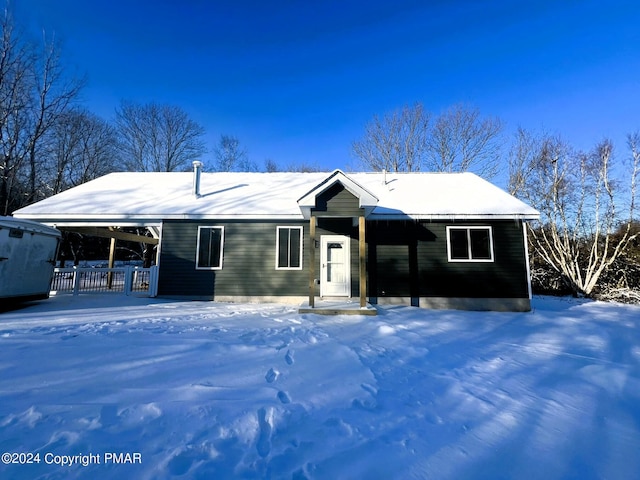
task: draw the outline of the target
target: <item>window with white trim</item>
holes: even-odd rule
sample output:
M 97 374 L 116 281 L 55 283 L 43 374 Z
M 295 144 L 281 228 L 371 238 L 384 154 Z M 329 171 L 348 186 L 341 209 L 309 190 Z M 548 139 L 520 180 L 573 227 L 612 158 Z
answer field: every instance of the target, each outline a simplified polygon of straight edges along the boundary
M 196 257 L 196 269 L 203 270 L 217 270 L 222 269 L 224 238 L 224 227 L 218 226 L 198 226 L 198 235 Z
M 290 227 L 278 226 L 276 230 L 276 269 L 283 270 L 298 270 L 302 269 L 302 251 L 303 227 L 299 226 L 295 227 Z
M 493 251 L 492 227 L 488 226 L 472 226 L 468 227 L 456 226 L 446 226 L 447 236 L 448 260 L 451 262 L 494 262 Z

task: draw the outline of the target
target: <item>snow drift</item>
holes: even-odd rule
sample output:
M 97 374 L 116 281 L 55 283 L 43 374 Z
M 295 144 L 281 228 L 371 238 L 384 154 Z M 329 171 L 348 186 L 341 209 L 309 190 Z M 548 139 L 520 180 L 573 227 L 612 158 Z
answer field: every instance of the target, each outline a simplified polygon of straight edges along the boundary
M 640 307 L 563 299 L 535 298 L 532 313 L 489 313 L 425 310 L 408 307 L 383 307 L 377 317 L 300 315 L 289 305 L 242 305 L 101 296 L 59 297 L 0 315 L 0 452 L 39 454 L 40 463 L 0 463 L 1 478 L 332 478 L 430 478 L 447 479 L 470 478 L 640 478 Z M 125 454 L 139 454 L 140 462 L 124 462 Z M 106 462 L 107 454 L 121 455 L 119 462 Z M 78 459 L 73 465 L 61 465 L 62 459 Z

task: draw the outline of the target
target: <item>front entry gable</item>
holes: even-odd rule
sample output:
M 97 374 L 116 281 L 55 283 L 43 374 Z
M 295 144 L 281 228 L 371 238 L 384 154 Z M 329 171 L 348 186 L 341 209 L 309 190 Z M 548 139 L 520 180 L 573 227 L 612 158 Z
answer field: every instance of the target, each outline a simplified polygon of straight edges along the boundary
M 327 211 L 327 204 L 329 199 L 336 199 L 340 203 L 340 193 L 346 191 L 357 199 L 357 208 L 363 211 L 365 218 L 375 208 L 378 202 L 378 198 L 369 191 L 356 182 L 350 177 L 340 170 L 336 170 L 297 201 L 297 202 L 302 213 L 305 219 L 310 219 L 312 211 Z M 352 207 L 348 206 L 348 200 L 346 206 L 343 202 L 341 215 L 354 216 L 359 216 L 358 212 L 354 212 Z M 342 196 L 343 200 L 351 195 Z

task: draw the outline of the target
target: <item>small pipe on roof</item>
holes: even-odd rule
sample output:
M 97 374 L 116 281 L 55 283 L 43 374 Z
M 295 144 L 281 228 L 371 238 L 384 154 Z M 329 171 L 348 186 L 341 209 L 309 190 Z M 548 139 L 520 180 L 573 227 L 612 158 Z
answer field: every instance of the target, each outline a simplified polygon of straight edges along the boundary
M 201 172 L 203 164 L 201 161 L 193 161 L 194 176 L 193 177 L 193 195 L 197 198 L 201 197 L 200 190 L 200 182 Z
M 382 170 L 383 176 L 384 185 L 387 185 L 386 169 L 385 169 Z

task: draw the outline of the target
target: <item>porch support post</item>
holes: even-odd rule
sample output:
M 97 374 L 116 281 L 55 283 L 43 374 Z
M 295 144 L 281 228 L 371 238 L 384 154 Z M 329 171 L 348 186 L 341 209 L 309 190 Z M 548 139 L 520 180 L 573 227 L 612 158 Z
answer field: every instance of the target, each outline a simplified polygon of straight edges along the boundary
M 116 242 L 116 238 L 112 236 L 110 243 L 110 249 L 108 267 L 110 269 L 107 275 L 107 285 L 108 289 L 112 288 L 113 277 L 113 273 L 112 269 L 114 268 L 115 260 Z
M 316 220 L 315 216 L 311 215 L 310 218 L 309 243 L 309 299 L 308 303 L 310 308 L 314 308 L 315 292 L 315 275 L 316 253 L 315 245 L 316 227 Z
M 366 267 L 365 260 L 366 252 L 365 229 L 365 218 L 362 214 L 359 218 L 359 284 L 360 306 L 362 308 L 366 307 Z

